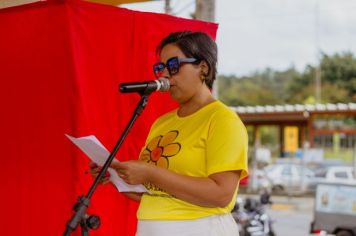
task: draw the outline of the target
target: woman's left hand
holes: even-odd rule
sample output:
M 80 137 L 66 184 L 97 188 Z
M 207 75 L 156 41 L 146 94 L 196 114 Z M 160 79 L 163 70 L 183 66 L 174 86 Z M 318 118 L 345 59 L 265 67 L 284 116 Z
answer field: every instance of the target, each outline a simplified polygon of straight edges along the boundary
M 112 167 L 125 182 L 129 184 L 141 184 L 145 182 L 148 182 L 149 180 L 150 171 L 154 168 L 154 165 L 138 160 L 131 160 L 129 161 L 112 163 L 110 167 Z

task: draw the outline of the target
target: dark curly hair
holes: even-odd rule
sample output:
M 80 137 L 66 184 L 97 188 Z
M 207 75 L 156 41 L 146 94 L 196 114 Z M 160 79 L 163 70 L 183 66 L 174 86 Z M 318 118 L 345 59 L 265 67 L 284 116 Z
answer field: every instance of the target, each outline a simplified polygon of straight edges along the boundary
M 174 44 L 179 47 L 181 51 L 186 55 L 184 56 L 196 58 L 199 61 L 205 61 L 207 64 L 209 69 L 205 80 L 206 85 L 211 89 L 216 78 L 217 70 L 217 46 L 214 40 L 207 34 L 203 32 L 181 31 L 183 32 L 175 32 L 170 34 L 165 38 L 161 41 L 157 48 L 156 53 L 159 55 L 161 51 L 166 45 L 170 44 Z

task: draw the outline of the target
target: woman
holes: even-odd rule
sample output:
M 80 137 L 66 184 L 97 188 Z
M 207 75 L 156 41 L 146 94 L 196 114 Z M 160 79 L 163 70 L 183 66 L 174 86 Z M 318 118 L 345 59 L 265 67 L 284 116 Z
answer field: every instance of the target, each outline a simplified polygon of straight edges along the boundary
M 216 76 L 217 50 L 215 42 L 206 33 L 185 31 L 173 33 L 164 38 L 156 50 L 161 60 L 153 66 L 156 77 L 165 77 L 171 82 L 169 92 L 172 98 L 179 103 L 179 108 L 158 118 L 152 126 L 145 145 L 141 152 L 139 160 L 133 160 L 111 165 L 125 182 L 132 184 L 144 184 L 149 192 L 142 195 L 135 193 L 127 193 L 128 197 L 140 201 L 137 217 L 138 217 L 137 236 L 185 236 L 189 235 L 234 236 L 238 235 L 238 230 L 235 222 L 230 214 L 235 202 L 239 180 L 247 175 L 247 134 L 244 126 L 235 113 L 222 103 L 215 100 L 211 93 L 212 86 Z M 98 172 L 98 168 L 92 167 L 92 172 L 95 176 Z

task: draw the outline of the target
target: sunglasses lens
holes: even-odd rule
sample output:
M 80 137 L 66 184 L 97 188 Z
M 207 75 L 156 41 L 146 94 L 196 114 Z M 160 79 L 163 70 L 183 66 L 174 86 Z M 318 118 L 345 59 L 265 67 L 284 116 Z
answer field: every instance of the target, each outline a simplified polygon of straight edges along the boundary
M 153 68 L 155 76 L 158 78 L 162 76 L 165 66 L 163 63 L 158 63 L 154 65 Z
M 178 73 L 179 71 L 179 61 L 177 57 L 176 57 L 169 59 L 167 62 L 167 66 L 171 76 L 172 75 L 173 75 Z
M 168 59 L 166 64 L 162 63 L 162 62 L 154 64 L 153 67 L 154 73 L 156 77 L 157 78 L 162 77 L 164 69 L 167 67 L 168 73 L 169 71 L 170 76 L 177 74 L 179 72 L 180 62 L 177 56 L 172 58 Z

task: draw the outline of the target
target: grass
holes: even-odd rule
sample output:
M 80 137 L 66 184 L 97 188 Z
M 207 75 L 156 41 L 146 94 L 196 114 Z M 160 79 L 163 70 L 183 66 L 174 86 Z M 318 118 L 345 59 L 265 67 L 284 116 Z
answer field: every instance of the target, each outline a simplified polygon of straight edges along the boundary
M 355 152 L 351 149 L 340 149 L 339 151 L 335 152 L 331 149 L 324 149 L 324 159 L 329 159 L 340 160 L 346 163 L 353 163 L 354 153 Z

